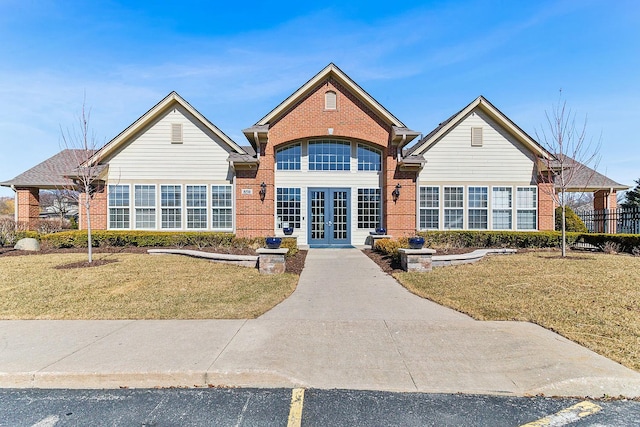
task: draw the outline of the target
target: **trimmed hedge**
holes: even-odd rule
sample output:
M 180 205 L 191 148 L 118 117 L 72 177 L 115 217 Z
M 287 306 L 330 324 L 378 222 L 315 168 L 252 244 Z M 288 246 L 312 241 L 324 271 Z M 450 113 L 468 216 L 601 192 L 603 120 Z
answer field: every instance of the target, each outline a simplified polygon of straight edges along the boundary
M 606 234 L 584 233 L 577 234 L 577 241 L 586 243 L 597 247 L 602 250 L 607 242 L 612 242 L 619 245 L 621 251 L 629 253 L 634 253 L 634 249 L 640 249 L 640 234 Z
M 242 248 L 250 248 L 255 249 L 265 246 L 265 238 L 236 238 L 233 233 L 215 232 L 169 232 L 137 231 L 93 230 L 92 235 L 92 247 L 124 247 L 128 246 L 141 247 L 174 247 L 195 246 L 201 249 L 207 247 Z M 88 243 L 86 230 L 74 230 L 42 235 L 35 233 L 34 237 L 38 238 L 43 243 L 55 248 L 86 248 Z M 289 249 L 287 256 L 294 256 L 298 251 L 296 239 L 284 237 L 281 246 Z
M 522 248 L 549 248 L 561 246 L 561 233 L 554 231 L 528 232 L 514 231 L 479 231 L 462 230 L 458 231 L 433 231 L 419 232 L 416 234 L 425 238 L 425 245 L 429 247 L 437 246 L 444 247 L 495 247 L 499 248 L 503 247 Z M 580 234 L 578 233 L 567 233 L 567 243 L 570 244 L 574 243 Z

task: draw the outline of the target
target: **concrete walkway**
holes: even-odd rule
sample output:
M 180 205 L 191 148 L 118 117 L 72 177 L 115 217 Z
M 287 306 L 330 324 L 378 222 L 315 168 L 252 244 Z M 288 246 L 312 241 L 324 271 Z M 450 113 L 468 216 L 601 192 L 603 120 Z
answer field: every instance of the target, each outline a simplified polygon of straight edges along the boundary
M 481 322 L 412 295 L 356 249 L 311 249 L 297 289 L 291 297 L 256 320 L 141 321 L 0 321 L 0 387 L 90 387 L 217 386 L 338 388 L 455 393 L 532 394 L 587 396 L 640 396 L 640 373 L 630 370 L 538 326 L 516 322 Z

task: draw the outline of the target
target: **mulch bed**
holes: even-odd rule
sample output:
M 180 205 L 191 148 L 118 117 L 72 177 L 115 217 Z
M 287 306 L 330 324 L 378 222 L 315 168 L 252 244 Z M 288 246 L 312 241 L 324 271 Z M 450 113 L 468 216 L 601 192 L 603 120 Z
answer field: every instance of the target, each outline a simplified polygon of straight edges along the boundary
M 47 254 L 86 253 L 87 248 L 70 248 L 58 249 L 44 248 L 38 252 L 16 250 L 10 247 L 0 247 L 0 256 L 35 256 Z M 307 254 L 307 250 L 299 250 L 296 255 L 286 258 L 286 271 L 298 275 L 302 272 Z M 199 250 L 206 252 L 220 253 L 242 255 L 255 255 L 255 250 L 250 248 L 217 248 L 209 247 L 200 249 L 194 246 L 186 246 L 179 249 Z M 149 248 L 143 247 L 101 247 L 93 248 L 93 255 L 102 254 L 132 253 L 145 254 Z M 91 265 L 86 261 L 57 266 L 57 269 L 94 267 L 118 261 L 115 259 L 94 259 Z

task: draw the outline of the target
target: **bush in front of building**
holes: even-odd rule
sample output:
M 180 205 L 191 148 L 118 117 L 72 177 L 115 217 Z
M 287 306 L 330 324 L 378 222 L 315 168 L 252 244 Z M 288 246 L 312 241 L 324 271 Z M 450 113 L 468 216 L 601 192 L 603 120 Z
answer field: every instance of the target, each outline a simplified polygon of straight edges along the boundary
M 588 229 L 580 217 L 567 205 L 565 208 L 565 231 L 570 232 L 574 232 L 587 233 Z M 562 231 L 562 207 L 557 207 L 555 210 L 555 231 Z

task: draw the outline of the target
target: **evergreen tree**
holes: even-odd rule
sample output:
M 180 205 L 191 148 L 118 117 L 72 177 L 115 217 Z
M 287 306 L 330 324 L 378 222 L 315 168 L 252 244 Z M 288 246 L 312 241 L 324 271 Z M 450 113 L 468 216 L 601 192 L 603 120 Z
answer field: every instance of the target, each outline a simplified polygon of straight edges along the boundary
M 640 178 L 634 181 L 637 184 L 635 188 L 628 190 L 625 194 L 625 199 L 621 205 L 624 208 L 640 207 Z

